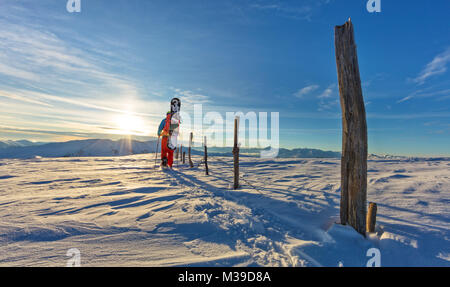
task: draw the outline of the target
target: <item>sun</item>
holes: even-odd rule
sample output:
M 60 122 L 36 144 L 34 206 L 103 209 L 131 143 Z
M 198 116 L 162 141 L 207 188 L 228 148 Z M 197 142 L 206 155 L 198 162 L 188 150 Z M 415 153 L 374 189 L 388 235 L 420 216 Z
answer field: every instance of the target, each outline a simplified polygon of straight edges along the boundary
M 132 115 L 132 114 L 127 113 L 117 116 L 115 119 L 115 124 L 117 128 L 117 132 L 120 134 L 129 135 L 139 135 L 145 133 L 145 126 L 143 121 L 140 117 Z

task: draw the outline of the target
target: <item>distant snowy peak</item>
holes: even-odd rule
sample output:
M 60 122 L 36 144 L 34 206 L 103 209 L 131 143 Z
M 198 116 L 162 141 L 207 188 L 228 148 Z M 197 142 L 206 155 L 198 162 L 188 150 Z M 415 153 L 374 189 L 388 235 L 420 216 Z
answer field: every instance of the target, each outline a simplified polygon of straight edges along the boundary
M 450 157 L 427 157 L 407 156 L 386 155 L 384 155 L 371 154 L 368 156 L 368 160 L 372 160 L 381 161 L 385 160 L 386 161 L 450 161 Z
M 279 153 L 279 157 L 284 158 L 338 158 L 342 157 L 340 152 L 330 151 L 325 151 L 317 149 L 299 148 L 295 149 L 291 149 L 293 150 L 285 149 L 280 149 Z
M 369 154 L 368 157 L 369 160 L 396 160 L 407 159 L 408 157 L 401 156 L 397 156 L 385 154 Z
M 0 158 L 23 158 L 46 157 L 75 157 L 98 156 L 122 156 L 135 154 L 150 153 L 154 152 L 156 148 L 156 142 L 154 141 L 142 142 L 134 140 L 128 140 L 124 139 L 115 141 L 106 139 L 93 139 L 91 140 L 82 140 L 65 142 L 51 143 L 39 145 L 22 146 L 18 145 L 8 147 L 0 149 Z
M 19 147 L 35 146 L 44 144 L 45 143 L 37 142 L 33 142 L 26 140 L 19 140 L 15 141 L 9 140 L 5 140 L 7 141 L 0 141 L 0 148 Z

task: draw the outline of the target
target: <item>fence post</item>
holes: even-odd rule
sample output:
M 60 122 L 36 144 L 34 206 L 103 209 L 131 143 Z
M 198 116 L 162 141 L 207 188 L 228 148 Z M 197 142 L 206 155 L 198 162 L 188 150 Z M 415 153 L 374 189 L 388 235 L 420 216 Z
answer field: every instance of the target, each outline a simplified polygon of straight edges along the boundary
M 377 208 L 377 204 L 375 203 L 370 203 L 369 206 L 367 214 L 367 220 L 366 218 L 367 223 L 366 230 L 368 233 L 372 233 L 375 232 L 376 220 Z
M 208 158 L 207 149 L 207 138 L 205 135 L 204 140 L 204 157 L 205 167 L 205 171 L 206 175 L 209 175 L 208 163 L 207 158 Z
M 234 128 L 234 145 L 233 149 L 234 163 L 234 189 L 238 189 L 239 187 L 239 152 L 238 137 L 239 121 L 239 117 L 235 117 Z
M 337 69 L 342 116 L 343 129 L 342 144 L 341 173 L 341 197 L 340 212 L 341 224 L 348 224 L 361 234 L 365 235 L 366 225 L 367 172 L 367 127 L 364 101 L 362 91 L 353 26 L 350 18 L 344 25 L 335 27 L 335 42 Z
M 191 131 L 190 136 L 189 147 L 188 152 L 188 156 L 190 168 L 193 168 L 194 167 L 191 157 L 191 149 L 193 138 L 193 134 Z
M 183 146 L 181 143 L 180 148 L 180 155 L 179 153 L 180 158 L 180 162 L 183 163 L 184 163 L 183 160 Z

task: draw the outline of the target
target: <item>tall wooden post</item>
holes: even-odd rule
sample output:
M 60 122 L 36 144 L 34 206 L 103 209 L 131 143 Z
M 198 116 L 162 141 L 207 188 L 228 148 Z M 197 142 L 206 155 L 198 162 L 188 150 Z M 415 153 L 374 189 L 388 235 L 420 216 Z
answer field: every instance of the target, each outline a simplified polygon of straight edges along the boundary
M 205 171 L 206 175 L 209 175 L 208 163 L 207 158 L 208 160 L 207 147 L 207 138 L 205 135 L 204 140 L 204 155 Z
M 179 149 L 177 146 L 175 154 L 175 158 L 178 162 L 179 153 Z
M 193 138 L 193 134 L 191 131 L 190 136 L 189 147 L 188 152 L 188 156 L 190 168 L 193 168 L 194 167 L 191 157 L 191 150 Z
M 234 189 L 238 189 L 239 187 L 239 154 L 238 135 L 239 121 L 239 117 L 235 117 L 234 128 L 234 145 L 233 149 L 234 163 Z
M 182 163 L 185 164 L 185 160 L 186 152 L 183 152 Z
M 367 173 L 367 154 L 368 150 L 367 141 L 367 127 L 364 101 L 362 91 L 353 26 L 350 19 L 344 25 L 335 27 L 335 42 L 337 69 L 342 115 L 343 130 L 342 143 L 341 174 L 341 197 L 340 212 L 341 224 L 349 224 L 353 227 L 360 233 L 365 235 L 366 223 Z

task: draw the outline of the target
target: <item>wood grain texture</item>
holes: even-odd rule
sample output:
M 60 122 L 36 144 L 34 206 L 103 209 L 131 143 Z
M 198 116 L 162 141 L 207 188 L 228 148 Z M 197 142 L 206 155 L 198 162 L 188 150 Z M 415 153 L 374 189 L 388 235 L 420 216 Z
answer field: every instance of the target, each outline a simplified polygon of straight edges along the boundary
M 353 26 L 350 19 L 344 25 L 335 27 L 335 42 L 337 69 L 342 117 L 343 128 L 342 145 L 341 172 L 341 196 L 340 215 L 342 224 L 348 224 L 352 226 L 360 233 L 365 235 L 366 223 L 367 173 L 367 155 L 368 151 L 367 140 L 367 129 L 365 107 L 362 92 L 356 45 L 355 43 Z

